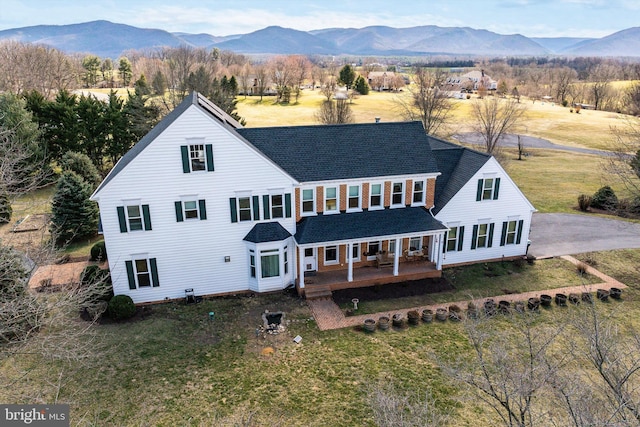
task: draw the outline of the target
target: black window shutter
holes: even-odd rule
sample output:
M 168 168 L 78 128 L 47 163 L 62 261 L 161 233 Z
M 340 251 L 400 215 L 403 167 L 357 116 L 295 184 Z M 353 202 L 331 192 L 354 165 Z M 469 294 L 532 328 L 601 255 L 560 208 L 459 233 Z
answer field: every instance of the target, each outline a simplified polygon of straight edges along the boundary
M 289 193 L 285 193 L 285 216 L 286 218 L 290 218 L 292 216 L 291 203 L 291 194 Z
M 144 230 L 152 230 L 152 226 L 151 223 L 149 205 L 144 204 L 146 205 L 142 205 L 142 209 L 144 226 Z
M 131 261 L 125 261 L 126 268 L 129 286 L 130 289 L 135 290 L 136 288 L 135 275 L 133 267 L 133 262 Z
M 253 207 L 252 205 L 253 213 L 253 220 L 257 220 L 256 221 L 260 220 L 259 198 L 257 195 L 252 197 L 253 201 L 252 200 Z
M 158 275 L 156 258 L 150 258 L 149 261 L 151 271 L 152 285 L 153 287 L 157 287 L 159 286 L 159 282 Z
M 204 199 L 200 199 L 199 201 L 198 199 L 200 220 L 205 220 L 207 219 L 206 208 L 206 202 Z
M 496 178 L 495 180 L 493 196 L 493 199 L 496 200 L 498 199 L 500 184 L 500 178 Z
M 270 219 L 270 208 L 269 195 L 263 195 L 263 213 L 264 219 Z
M 212 172 L 210 171 L 215 171 L 214 170 L 213 149 L 211 144 L 207 144 L 205 145 L 206 157 L 207 171 Z
M 176 219 L 177 222 L 183 222 L 184 220 L 183 216 L 182 203 L 181 201 L 178 201 L 174 202 L 175 207 Z
M 443 243 L 443 248 L 442 252 L 445 253 L 447 252 L 447 246 L 448 232 L 446 231 L 444 232 Z
M 488 242 L 487 247 L 492 247 L 493 238 L 494 232 L 494 223 L 491 223 L 489 226 L 489 231 Z
M 462 251 L 463 250 L 464 232 L 464 226 L 460 226 L 462 227 L 458 227 L 458 251 Z
M 508 225 L 508 222 L 503 222 L 502 224 L 502 228 L 501 237 L 500 246 L 504 246 L 506 242 L 506 238 Z
M 524 221 L 523 220 L 519 220 L 518 225 L 518 229 L 517 233 L 516 244 L 520 244 L 522 235 L 523 225 Z
M 237 207 L 237 203 L 236 198 L 230 198 L 229 200 L 230 208 L 231 222 L 234 223 L 238 222 Z
M 127 225 L 127 221 L 125 215 L 125 211 L 123 206 L 118 206 L 117 209 L 120 231 L 122 233 L 126 233 L 128 230 Z
M 181 146 L 182 163 L 183 173 L 189 173 L 191 172 L 189 155 L 189 147 L 185 145 L 186 146 Z
M 478 234 L 478 226 L 477 224 L 473 226 L 472 238 L 471 247 L 472 250 L 477 248 L 476 247 Z
M 480 201 L 482 200 L 483 186 L 483 179 L 479 179 L 478 182 L 477 188 L 476 201 Z

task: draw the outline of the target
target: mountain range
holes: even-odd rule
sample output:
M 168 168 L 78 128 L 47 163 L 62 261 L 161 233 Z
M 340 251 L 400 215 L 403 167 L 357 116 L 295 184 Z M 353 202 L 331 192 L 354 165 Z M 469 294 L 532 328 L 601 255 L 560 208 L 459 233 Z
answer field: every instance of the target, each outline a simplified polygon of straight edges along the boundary
M 102 20 L 84 23 L 65 25 L 42 25 L 10 29 L 0 31 L 0 40 L 8 39 L 51 46 L 68 53 L 90 53 L 103 58 L 110 57 L 116 59 L 128 50 L 148 50 L 165 46 L 176 47 L 181 45 L 228 50 L 243 54 L 273 54 L 399 56 L 446 55 L 467 56 L 543 56 L 547 55 L 584 56 L 640 57 L 640 27 L 629 28 L 602 38 L 529 38 L 519 34 L 504 35 L 485 30 L 466 27 L 442 27 L 431 25 L 406 28 L 396 28 L 385 26 L 371 26 L 363 28 L 333 28 L 307 31 L 271 26 L 251 33 L 219 37 L 206 34 L 172 33 L 158 29 L 147 29 Z

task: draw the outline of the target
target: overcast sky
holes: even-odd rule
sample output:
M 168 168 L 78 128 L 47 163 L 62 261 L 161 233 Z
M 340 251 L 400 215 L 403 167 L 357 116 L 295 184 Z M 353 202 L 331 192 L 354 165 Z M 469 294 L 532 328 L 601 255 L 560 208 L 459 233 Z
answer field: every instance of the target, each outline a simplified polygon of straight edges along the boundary
M 640 25 L 640 0 L 361 0 L 330 0 L 316 1 L 294 0 L 247 0 L 225 1 L 191 0 L 0 0 L 0 30 L 37 25 L 59 25 L 104 20 L 146 28 L 157 28 L 173 32 L 206 33 L 216 36 L 248 33 L 272 25 L 306 31 L 334 27 L 360 28 L 373 25 L 408 27 L 424 25 L 453 26 L 465 26 L 477 29 L 485 29 L 502 34 L 518 33 L 530 37 L 602 37 L 624 29 Z

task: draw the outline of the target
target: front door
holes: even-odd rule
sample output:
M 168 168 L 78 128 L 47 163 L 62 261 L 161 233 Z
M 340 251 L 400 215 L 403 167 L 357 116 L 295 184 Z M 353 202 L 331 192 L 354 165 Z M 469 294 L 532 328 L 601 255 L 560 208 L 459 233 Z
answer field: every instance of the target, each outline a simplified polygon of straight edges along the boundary
M 304 251 L 304 258 L 305 272 L 308 271 L 316 271 L 317 269 L 316 248 L 305 248 Z

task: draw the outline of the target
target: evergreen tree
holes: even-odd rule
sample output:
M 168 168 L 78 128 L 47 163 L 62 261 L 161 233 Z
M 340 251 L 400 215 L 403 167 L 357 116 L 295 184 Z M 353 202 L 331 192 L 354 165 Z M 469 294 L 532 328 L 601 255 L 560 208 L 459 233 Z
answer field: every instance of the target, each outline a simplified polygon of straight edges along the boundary
M 91 185 L 86 182 L 77 174 L 71 171 L 64 171 L 58 181 L 52 203 L 51 233 L 56 237 L 56 244 L 62 246 L 74 240 L 94 236 L 97 230 L 99 214 L 97 204 L 89 199 L 92 193 Z
M 151 94 L 151 89 L 148 84 L 146 78 L 144 74 L 141 74 L 140 78 L 134 83 L 134 86 L 135 90 L 141 94 L 146 96 Z
M 129 85 L 131 81 L 133 75 L 131 62 L 125 57 L 121 57 L 119 60 L 119 66 L 118 70 L 124 87 Z
M 123 150 L 118 156 L 124 155 L 128 149 L 141 139 L 157 124 L 160 113 L 157 105 L 147 103 L 148 97 L 141 94 L 137 89 L 132 93 L 128 91 L 128 99 L 122 110 L 128 134 L 128 142 L 121 146 Z
M 62 158 L 60 163 L 63 171 L 70 171 L 74 172 L 81 177 L 95 189 L 102 179 L 97 169 L 88 156 L 84 154 L 75 152 L 67 152 Z
M 152 81 L 152 85 L 153 91 L 156 95 L 163 96 L 167 89 L 167 81 L 165 75 L 161 71 L 157 71 L 154 75 Z
M 356 76 L 355 72 L 351 66 L 351 65 L 347 64 L 340 70 L 339 75 L 339 82 L 344 85 L 345 85 L 347 89 L 351 89 L 355 80 Z
M 370 89 L 368 84 L 366 80 L 363 76 L 360 75 L 355 81 L 354 87 L 357 92 L 362 95 L 368 95 Z

